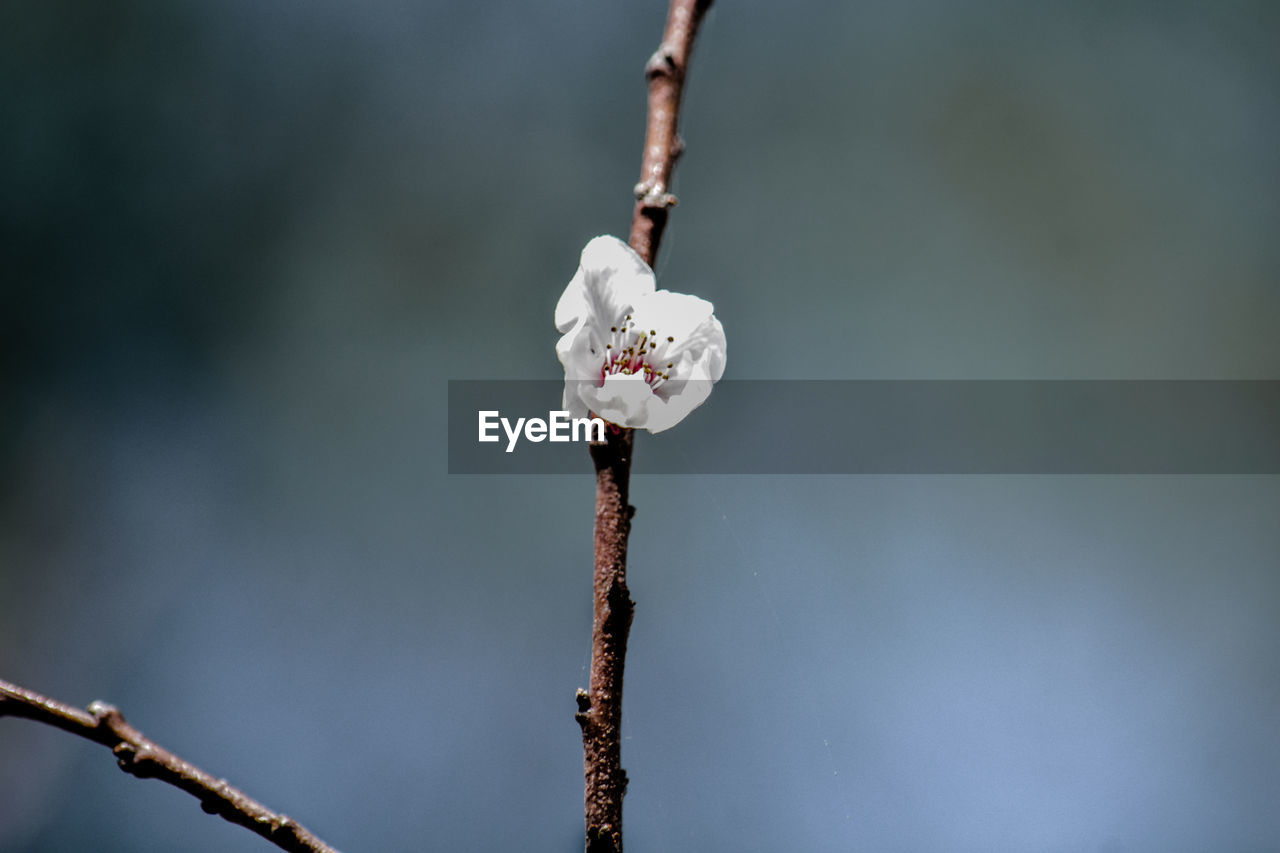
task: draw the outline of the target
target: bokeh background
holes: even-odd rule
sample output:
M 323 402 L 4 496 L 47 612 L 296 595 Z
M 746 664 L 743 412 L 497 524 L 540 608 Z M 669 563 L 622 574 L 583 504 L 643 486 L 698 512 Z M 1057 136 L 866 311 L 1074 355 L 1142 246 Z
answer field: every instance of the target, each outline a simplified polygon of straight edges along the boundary
M 52 0 L 5 6 L 0 19 L 0 676 L 74 703 L 110 699 L 151 737 L 303 822 L 342 850 L 581 850 L 581 755 L 572 694 L 586 679 L 590 623 L 591 477 L 449 477 L 444 442 L 446 380 L 556 377 L 552 308 L 590 236 L 626 233 L 644 126 L 643 64 L 661 34 L 663 3 Z M 1260 851 L 1280 848 L 1280 479 L 1273 477 L 645 477 L 645 443 L 680 441 L 678 431 L 639 441 L 630 581 L 638 603 L 626 689 L 627 845 L 630 851 Z M 1280 53 L 1280 14 L 1271 2 L 718 3 L 695 50 L 675 211 L 658 267 L 662 285 L 711 298 L 728 332 L 730 378 L 1280 378 Z M 0 851 L 264 851 L 261 839 L 202 813 L 185 793 L 121 775 L 103 748 L 25 721 L 0 719 Z

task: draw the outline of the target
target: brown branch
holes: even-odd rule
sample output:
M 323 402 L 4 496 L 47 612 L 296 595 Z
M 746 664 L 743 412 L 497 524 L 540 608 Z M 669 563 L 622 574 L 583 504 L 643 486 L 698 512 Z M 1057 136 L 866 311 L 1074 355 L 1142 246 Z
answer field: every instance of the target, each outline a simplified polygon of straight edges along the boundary
M 628 504 L 629 478 L 634 440 L 633 430 L 623 429 L 590 447 L 595 468 L 597 488 L 594 536 L 593 612 L 592 658 L 589 690 L 578 690 L 576 719 L 582 728 L 584 750 L 586 853 L 622 853 L 622 804 L 628 780 L 620 759 L 622 691 L 626 649 L 634 607 L 626 582 L 627 545 L 634 508 Z M 684 146 L 678 135 L 678 117 L 693 41 L 712 0 L 672 0 L 661 45 L 644 67 L 649 89 L 646 139 L 629 243 L 652 268 L 668 215 L 677 200 L 668 191 L 675 164 Z
M 118 709 L 103 702 L 93 702 L 86 711 L 67 705 L 0 679 L 0 716 L 20 717 L 47 724 L 111 748 L 122 770 L 140 778 L 154 778 L 172 785 L 196 797 L 204 810 L 250 830 L 284 850 L 296 853 L 338 853 L 309 831 L 286 816 L 272 811 L 221 779 L 213 777 L 151 741 L 126 721 Z
M 683 150 L 683 143 L 678 134 L 678 119 L 693 43 L 702 19 L 712 4 L 712 0 L 672 0 L 661 44 L 646 64 L 645 71 L 648 82 L 648 115 L 640 181 L 635 188 L 636 200 L 629 243 L 649 265 L 653 266 L 670 208 L 676 206 L 677 200 L 669 191 L 675 164 Z
M 634 433 L 627 429 L 608 434 L 605 442 L 592 443 L 590 450 L 596 470 L 597 490 L 594 537 L 593 616 L 592 657 L 589 691 L 577 691 L 578 713 L 574 716 L 582 728 L 584 750 L 586 853 L 618 853 L 622 850 L 621 817 L 627 778 L 620 761 L 621 704 L 626 648 L 634 606 L 626 582 L 626 549 L 634 508 L 628 505 L 629 476 Z

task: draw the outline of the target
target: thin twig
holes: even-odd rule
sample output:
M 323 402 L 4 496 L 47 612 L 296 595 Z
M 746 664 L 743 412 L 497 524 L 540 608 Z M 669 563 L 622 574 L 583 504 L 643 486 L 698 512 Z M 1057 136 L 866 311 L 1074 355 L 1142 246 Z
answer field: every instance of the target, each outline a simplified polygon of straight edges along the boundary
M 94 702 L 85 710 L 70 706 L 0 679 L 0 716 L 22 717 L 53 726 L 111 748 L 122 770 L 140 778 L 154 778 L 172 785 L 196 797 L 205 811 L 249 829 L 284 850 L 294 853 L 338 853 L 288 816 L 272 811 L 221 779 L 217 779 L 151 741 L 126 721 L 118 709 L 103 702 Z
M 589 690 L 578 690 L 576 719 L 582 728 L 584 749 L 586 853 L 622 853 L 622 803 L 628 781 L 620 757 L 621 710 L 625 654 L 634 607 L 626 582 L 627 545 L 634 508 L 628 504 L 629 477 L 634 439 L 633 430 L 624 429 L 591 446 L 597 484 L 594 538 L 593 614 L 592 658 Z M 648 118 L 640 181 L 635 188 L 636 201 L 629 244 L 652 268 L 669 212 L 677 200 L 668 190 L 675 164 L 683 148 L 678 132 L 678 117 L 693 41 L 712 0 L 672 0 L 661 45 L 644 67 L 648 84 Z
M 670 209 L 678 200 L 669 191 L 676 162 L 683 150 L 683 143 L 678 132 L 678 120 L 692 47 L 701 21 L 712 4 L 712 0 L 672 0 L 661 44 L 646 64 L 645 71 L 648 82 L 648 115 L 640 181 L 635 188 L 636 200 L 629 243 L 652 268 Z

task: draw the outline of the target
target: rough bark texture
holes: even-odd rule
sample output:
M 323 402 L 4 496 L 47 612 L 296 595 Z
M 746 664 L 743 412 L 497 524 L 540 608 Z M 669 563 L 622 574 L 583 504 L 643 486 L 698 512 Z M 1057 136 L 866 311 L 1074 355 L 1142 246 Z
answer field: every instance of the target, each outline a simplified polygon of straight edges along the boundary
M 622 693 L 626 648 L 634 607 L 626 582 L 627 545 L 634 508 L 628 504 L 629 477 L 634 439 L 632 430 L 624 429 L 590 446 L 596 472 L 597 494 L 595 514 L 592 659 L 589 690 L 578 690 L 576 719 L 582 727 L 584 749 L 586 853 L 622 853 L 622 805 L 628 779 L 620 763 Z M 700 23 L 711 4 L 710 0 L 672 0 L 661 45 L 644 67 L 648 85 L 648 116 L 640 182 L 635 187 L 636 200 L 629 243 L 652 268 L 670 208 L 677 203 L 669 188 L 675 164 L 684 146 L 678 134 L 678 118 L 692 45 Z
M 247 828 L 284 850 L 294 853 L 338 853 L 289 817 L 268 809 L 222 779 L 217 779 L 151 741 L 131 725 L 115 707 L 96 701 L 85 711 L 0 680 L 0 716 L 23 717 L 53 726 L 111 748 L 121 769 L 140 778 L 154 778 L 168 783 L 196 797 L 205 811 Z
M 626 648 L 634 606 L 626 583 L 626 550 L 633 509 L 627 502 L 633 431 L 623 430 L 590 447 L 596 471 L 597 493 L 595 512 L 593 599 L 593 649 L 589 691 L 579 690 L 577 719 L 583 732 L 585 779 L 586 851 L 622 851 L 621 816 L 627 778 L 620 761 L 621 704 Z

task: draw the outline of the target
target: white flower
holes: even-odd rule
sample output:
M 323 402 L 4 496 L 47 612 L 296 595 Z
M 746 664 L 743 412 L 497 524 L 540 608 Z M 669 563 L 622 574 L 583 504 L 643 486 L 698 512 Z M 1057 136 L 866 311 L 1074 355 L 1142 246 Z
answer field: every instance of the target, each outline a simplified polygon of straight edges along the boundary
M 562 336 L 555 347 L 566 376 L 563 407 L 574 417 L 586 417 L 589 412 L 620 426 L 660 432 L 675 425 L 706 400 L 714 383 L 723 375 L 726 353 L 725 334 L 710 302 L 694 296 L 655 289 L 654 273 L 628 245 L 610 235 L 591 239 L 581 254 L 580 266 L 555 307 L 555 324 Z

